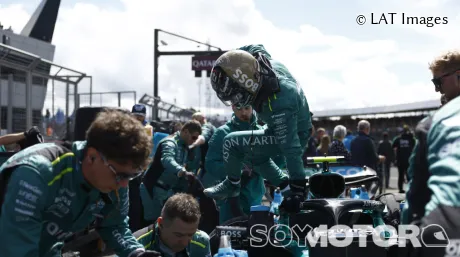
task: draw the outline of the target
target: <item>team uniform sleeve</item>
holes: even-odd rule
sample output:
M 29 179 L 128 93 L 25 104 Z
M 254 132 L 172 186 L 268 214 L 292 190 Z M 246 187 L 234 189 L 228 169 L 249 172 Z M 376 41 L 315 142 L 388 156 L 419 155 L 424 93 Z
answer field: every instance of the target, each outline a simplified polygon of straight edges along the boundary
M 223 129 L 217 129 L 209 142 L 208 151 L 205 160 L 205 166 L 206 170 L 212 174 L 216 179 L 224 180 L 226 176 L 225 172 L 221 172 L 224 170 L 223 151 L 223 142 L 224 138 L 227 134 Z
M 47 194 L 47 184 L 35 168 L 28 166 L 19 166 L 12 174 L 8 183 L 0 218 L 0 256 L 10 256 L 33 257 L 40 256 L 39 251 L 39 244 L 41 236 L 43 220 L 43 213 L 45 209 Z
M 161 162 L 165 170 L 165 172 L 176 174 L 181 171 L 183 167 L 175 161 L 175 152 L 176 144 L 170 141 L 165 141 L 167 142 L 163 142 L 161 156 Z
M 460 205 L 460 151 L 458 151 L 460 143 L 460 124 L 457 124 L 458 117 L 454 117 L 442 121 L 433 125 L 428 134 L 428 160 L 430 176 L 428 183 L 428 188 L 432 191 L 431 198 L 425 208 L 425 215 L 429 215 L 430 212 L 443 205 L 457 207 Z
M 140 236 L 137 240 L 139 243 L 143 245 L 146 250 L 156 250 L 154 249 L 153 248 L 152 241 L 154 233 L 154 230 L 152 230 Z
M 118 190 L 119 198 L 119 206 L 115 205 L 113 210 L 110 211 L 106 218 L 102 221 L 101 225 L 97 229 L 99 234 L 109 248 L 113 249 L 116 254 L 121 257 L 131 257 L 135 252 L 144 251 L 144 248 L 136 239 L 129 228 L 128 221 L 129 200 L 128 195 L 128 188 L 123 188 Z
M 297 123 L 297 114 L 293 114 L 290 109 L 286 109 L 279 111 L 275 112 L 272 116 L 272 124 L 269 126 L 272 130 L 277 141 L 278 145 L 286 159 L 286 167 L 290 174 L 291 179 L 305 179 L 305 174 L 303 165 L 302 156 L 303 150 L 301 146 L 300 141 L 298 134 Z
M 205 125 L 203 126 L 202 127 L 202 131 L 201 136 L 203 136 L 205 140 L 205 142 L 208 142 L 208 144 L 210 140 L 213 135 L 213 126 L 209 125 Z

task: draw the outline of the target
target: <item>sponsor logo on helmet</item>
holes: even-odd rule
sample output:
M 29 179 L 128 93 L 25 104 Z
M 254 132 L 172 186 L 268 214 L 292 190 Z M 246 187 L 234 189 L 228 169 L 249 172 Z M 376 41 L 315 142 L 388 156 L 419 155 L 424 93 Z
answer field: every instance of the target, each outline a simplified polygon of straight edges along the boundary
M 254 94 L 258 91 L 259 87 L 259 84 L 253 81 L 255 80 L 251 79 L 250 79 L 248 75 L 243 73 L 243 71 L 239 68 L 238 67 L 233 75 L 233 77 L 234 79 L 246 88 L 246 89 Z

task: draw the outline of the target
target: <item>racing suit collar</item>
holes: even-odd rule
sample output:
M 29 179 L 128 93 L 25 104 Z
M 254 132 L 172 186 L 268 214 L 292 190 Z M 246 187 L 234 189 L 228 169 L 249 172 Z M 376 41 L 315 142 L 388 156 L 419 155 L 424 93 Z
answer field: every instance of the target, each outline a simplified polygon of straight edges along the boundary
M 189 257 L 190 255 L 188 247 L 187 247 L 182 251 L 177 253 L 173 252 L 170 248 L 163 243 L 160 238 L 160 230 L 156 221 L 154 225 L 155 231 L 154 242 L 157 247 L 156 248 L 157 250 L 158 248 L 163 255 L 163 256 L 168 257 Z

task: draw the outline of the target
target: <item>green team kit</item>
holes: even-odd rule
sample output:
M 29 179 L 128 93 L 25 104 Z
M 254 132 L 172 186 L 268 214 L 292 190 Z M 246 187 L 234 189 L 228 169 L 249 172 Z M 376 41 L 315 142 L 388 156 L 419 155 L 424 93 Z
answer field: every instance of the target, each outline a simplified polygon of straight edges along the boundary
M 221 101 L 228 105 L 232 104 L 242 106 L 252 105 L 259 117 L 267 126 L 262 130 L 232 132 L 223 139 L 223 146 L 224 172 L 228 178 L 216 186 L 205 189 L 205 194 L 218 200 L 239 195 L 242 162 L 245 156 L 251 156 L 251 161 L 254 166 L 258 166 L 263 177 L 273 177 L 280 173 L 280 169 L 271 158 L 280 155 L 284 156 L 291 183 L 286 180 L 286 185 L 290 184 L 290 191 L 304 192 L 305 183 L 305 173 L 302 159 L 302 155 L 311 132 L 311 116 L 307 100 L 301 87 L 284 65 L 272 58 L 262 45 L 248 45 L 221 56 L 216 62 L 211 75 L 211 83 L 217 95 Z
M 417 126 L 416 131 L 417 141 L 410 159 L 410 166 L 408 170 L 409 186 L 406 199 L 407 203 L 402 213 L 401 224 L 417 224 L 422 230 L 420 238 L 423 243 L 423 248 L 414 248 L 415 254 L 412 256 L 455 256 L 460 242 L 460 221 L 458 217 L 460 210 L 460 153 L 459 149 L 460 141 L 460 97 L 457 97 L 442 107 L 434 115 L 424 118 Z
M 2 256 L 41 257 L 56 257 L 61 255 L 62 242 L 74 233 L 86 229 L 91 223 L 96 222 L 97 231 L 108 247 L 112 249 L 120 256 L 128 257 L 137 251 L 144 251 L 143 246 L 136 241 L 128 227 L 127 221 L 128 207 L 128 188 L 123 188 L 105 195 L 85 182 L 81 169 L 81 162 L 84 156 L 85 140 L 68 145 L 51 143 L 38 144 L 18 152 L 0 167 L 0 183 L 2 191 L 0 195 L 4 197 L 1 202 L 0 231 L 0 252 Z
M 143 179 L 143 182 L 140 187 L 140 192 L 144 209 L 144 219 L 153 222 L 160 216 L 164 203 L 169 197 L 175 193 L 185 191 L 187 186 L 187 182 L 185 178 L 178 178 L 177 173 L 182 170 L 189 160 L 188 155 L 188 148 L 180 136 L 179 130 L 178 132 L 165 138 L 160 141 L 151 166 L 146 173 Z
M 202 177 L 203 187 L 211 187 L 221 182 L 225 179 L 226 175 L 223 171 L 224 167 L 222 151 L 225 146 L 223 143 L 225 136 L 232 132 L 239 131 L 262 130 L 262 126 L 257 125 L 257 115 L 254 113 L 250 122 L 244 122 L 240 120 L 233 114 L 232 119 L 217 129 L 209 144 L 209 148 L 205 163 L 207 173 Z M 264 178 L 260 174 L 259 167 L 251 165 L 250 155 L 248 155 L 245 164 L 249 170 L 250 174 L 243 175 L 242 180 L 243 185 L 239 197 L 239 202 L 238 206 L 244 214 L 249 215 L 251 206 L 261 204 L 263 196 L 265 192 Z M 231 202 L 227 199 L 216 202 L 219 206 L 219 215 L 221 224 L 235 216 L 232 209 Z M 272 184 L 277 185 L 286 180 L 287 176 L 284 172 L 280 172 L 273 177 L 266 177 Z
M 211 253 L 209 240 L 209 236 L 205 233 L 199 230 L 194 234 L 189 244 L 182 252 L 174 253 L 166 246 L 160 241 L 159 233 L 160 233 L 157 222 L 149 227 L 145 233 L 138 237 L 138 241 L 148 250 L 152 250 L 160 252 L 163 254 L 163 257 L 211 257 Z

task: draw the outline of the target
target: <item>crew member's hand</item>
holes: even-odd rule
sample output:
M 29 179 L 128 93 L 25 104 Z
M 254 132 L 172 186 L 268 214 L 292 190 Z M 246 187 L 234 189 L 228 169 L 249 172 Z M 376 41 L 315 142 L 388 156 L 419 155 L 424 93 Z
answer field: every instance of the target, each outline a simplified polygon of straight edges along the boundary
M 386 158 L 385 156 L 381 155 L 379 155 L 379 162 L 384 162 Z
M 161 257 L 163 256 L 160 252 L 148 250 L 147 250 L 143 252 L 140 252 L 134 255 L 134 257 Z
M 33 127 L 29 129 L 30 130 L 24 132 L 24 136 L 27 140 L 27 138 L 37 136 L 39 133 L 40 135 L 40 129 L 39 131 L 38 127 L 34 126 Z
M 252 173 L 252 169 L 245 164 L 243 164 L 242 175 L 242 176 L 251 177 Z
M 185 169 L 181 170 L 178 174 L 178 177 L 183 177 L 189 181 L 191 182 L 195 180 L 195 178 L 196 178 L 194 173 L 192 172 L 187 171 Z
M 294 193 L 291 191 L 289 196 L 286 196 L 279 207 L 280 209 L 284 209 L 285 212 L 290 213 L 299 213 L 300 211 L 300 206 L 304 199 L 303 195 Z

